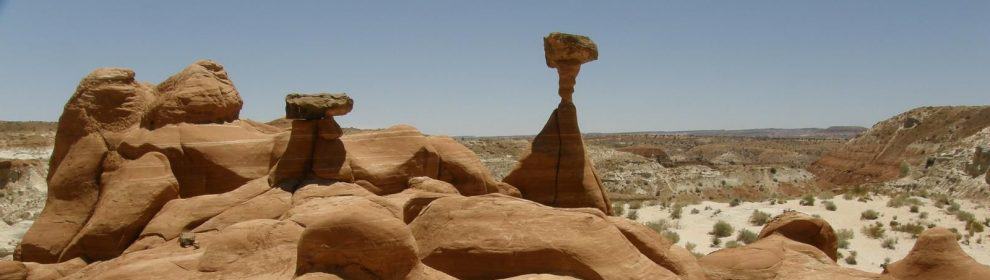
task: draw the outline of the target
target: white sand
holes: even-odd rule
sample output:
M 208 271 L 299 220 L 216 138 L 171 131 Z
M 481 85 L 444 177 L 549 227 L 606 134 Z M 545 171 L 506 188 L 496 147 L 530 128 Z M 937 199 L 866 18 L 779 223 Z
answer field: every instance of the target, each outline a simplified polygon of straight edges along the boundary
M 919 220 L 919 213 L 910 213 L 909 206 L 894 208 L 886 207 L 889 197 L 881 196 L 872 196 L 873 201 L 863 202 L 848 200 L 836 195 L 831 201 L 837 206 L 837 211 L 827 211 L 819 198 L 813 206 L 801 206 L 798 199 L 787 201 L 783 204 L 770 205 L 769 202 L 746 202 L 731 208 L 728 204 L 708 201 L 698 204 L 685 206 L 682 211 L 682 218 L 678 220 L 670 220 L 670 208 L 664 209 L 660 205 L 640 207 L 637 221 L 643 223 L 667 219 L 675 225 L 674 231 L 680 235 L 679 247 L 689 242 L 697 245 L 694 251 L 706 254 L 722 248 L 711 248 L 711 237 L 708 233 L 717 221 L 722 220 L 732 225 L 735 231 L 731 237 L 722 238 L 722 245 L 731 240 L 735 240 L 737 230 L 744 228 L 759 233 L 763 226 L 754 226 L 749 223 L 750 216 L 755 209 L 775 216 L 787 209 L 795 210 L 812 215 L 817 214 L 830 223 L 835 230 L 850 229 L 855 232 L 855 237 L 851 239 L 849 249 L 838 249 L 842 255 L 848 256 L 850 251 L 858 251 L 857 265 L 849 265 L 841 259 L 837 262 L 842 265 L 872 272 L 882 272 L 881 265 L 887 257 L 892 262 L 901 259 L 909 252 L 915 241 L 910 234 L 891 230 L 889 223 L 895 215 L 901 224 Z M 965 225 L 945 210 L 935 207 L 932 201 L 922 198 L 917 198 L 925 203 L 918 212 L 928 212 L 929 216 L 922 224 L 933 223 L 939 227 L 957 228 L 961 234 L 966 234 Z M 972 238 L 970 245 L 960 244 L 965 252 L 981 263 L 990 265 L 990 251 L 987 246 L 990 241 L 990 227 Z M 879 221 L 884 225 L 887 237 L 897 237 L 898 241 L 894 250 L 882 248 L 880 239 L 871 239 L 862 233 L 861 227 Z M 987 209 L 967 201 L 957 200 L 963 210 L 973 213 L 979 222 L 988 217 Z M 881 213 L 881 217 L 874 221 L 860 221 L 860 214 L 869 208 Z M 691 208 L 700 210 L 700 214 L 691 214 Z M 982 237 L 984 244 L 977 244 L 976 240 Z M 712 210 L 704 210 L 708 206 Z M 722 213 L 715 214 L 718 209 Z

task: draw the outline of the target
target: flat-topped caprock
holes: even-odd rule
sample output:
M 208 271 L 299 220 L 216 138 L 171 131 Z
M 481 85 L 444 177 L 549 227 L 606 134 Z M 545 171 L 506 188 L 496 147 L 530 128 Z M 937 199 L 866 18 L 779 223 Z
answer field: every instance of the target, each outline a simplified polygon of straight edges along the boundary
M 585 36 L 554 32 L 544 38 L 544 46 L 546 62 L 549 68 L 557 68 L 559 79 L 559 88 L 558 93 L 564 101 L 570 102 L 577 76 L 580 70 L 580 65 L 587 62 L 597 60 L 598 56 L 598 52 L 596 44 L 589 38 Z
M 286 105 L 286 119 L 294 119 L 311 120 L 326 119 L 335 116 L 340 116 L 345 115 L 351 111 L 353 107 L 353 100 L 345 93 L 332 93 L 304 94 L 292 93 L 287 95 L 285 99 Z

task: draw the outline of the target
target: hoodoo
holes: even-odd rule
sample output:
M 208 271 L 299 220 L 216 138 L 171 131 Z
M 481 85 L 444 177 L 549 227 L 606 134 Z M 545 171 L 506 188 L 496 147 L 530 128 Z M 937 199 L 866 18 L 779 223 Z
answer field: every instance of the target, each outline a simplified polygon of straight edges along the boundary
M 562 33 L 552 33 L 543 39 L 547 65 L 551 68 L 556 68 L 559 76 L 559 86 L 558 93 L 561 98 L 558 108 L 553 111 L 545 126 L 533 141 L 530 153 L 521 159 L 515 169 L 504 178 L 505 182 L 519 189 L 523 197 L 546 205 L 560 207 L 595 207 L 606 213 L 611 213 L 610 205 L 601 182 L 586 151 L 578 124 L 576 108 L 572 100 L 576 78 L 582 64 L 598 59 L 597 45 L 587 37 Z

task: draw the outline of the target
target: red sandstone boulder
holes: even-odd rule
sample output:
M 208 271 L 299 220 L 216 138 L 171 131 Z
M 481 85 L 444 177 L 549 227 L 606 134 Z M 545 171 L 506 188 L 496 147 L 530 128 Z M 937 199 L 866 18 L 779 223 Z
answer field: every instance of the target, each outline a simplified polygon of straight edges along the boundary
M 828 256 L 813 246 L 791 240 L 780 234 L 774 234 L 742 247 L 722 249 L 700 258 L 699 263 L 710 280 L 731 279 L 816 279 L 830 280 L 877 279 L 879 275 L 842 267 L 837 264 Z
M 936 227 L 925 231 L 919 236 L 913 248 L 905 258 L 887 265 L 883 273 L 882 279 L 914 280 L 929 279 L 952 279 L 965 280 L 990 279 L 990 266 L 980 264 L 962 250 L 956 240 L 956 234 L 944 228 Z
M 550 274 L 587 279 L 676 279 L 677 275 L 658 265 L 639 252 L 605 216 L 595 210 L 590 214 L 583 211 L 564 211 L 524 200 L 496 194 L 470 197 L 446 197 L 433 200 L 409 225 L 419 247 L 419 256 L 425 264 L 461 279 L 502 278 L 531 274 Z
M 238 93 L 222 65 L 210 60 L 201 60 L 196 62 L 159 84 L 156 89 L 159 93 L 159 98 L 144 121 L 146 127 L 157 128 L 168 124 L 187 123 L 197 124 L 230 122 L 237 119 L 243 103 Z
M 827 255 L 834 261 L 837 259 L 837 238 L 835 233 L 831 226 L 824 219 L 817 218 L 795 211 L 787 211 L 775 217 L 764 226 L 759 235 L 759 238 L 764 238 L 774 234 L 778 234 L 795 241 L 811 245 L 817 248 Z

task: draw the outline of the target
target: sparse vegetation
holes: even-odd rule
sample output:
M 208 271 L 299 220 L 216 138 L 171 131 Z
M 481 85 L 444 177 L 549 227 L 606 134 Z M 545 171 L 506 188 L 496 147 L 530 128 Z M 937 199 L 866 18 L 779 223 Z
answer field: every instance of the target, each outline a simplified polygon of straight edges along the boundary
M 910 206 L 910 210 L 908 210 L 912 213 L 918 213 L 919 211 L 919 206 L 915 205 L 911 205 L 913 206 Z
M 689 242 L 688 241 L 685 245 L 685 249 L 686 249 L 693 255 L 697 258 L 703 257 L 705 255 L 703 254 L 695 251 L 695 250 L 697 246 L 696 244 Z
M 734 198 L 730 201 L 729 205 L 730 207 L 734 207 L 739 205 L 741 204 L 741 200 L 738 198 Z
M 643 202 L 641 201 L 635 200 L 637 201 L 633 201 L 628 204 L 630 209 L 640 209 L 642 206 Z
M 731 235 L 734 229 L 730 224 L 724 221 L 720 220 L 713 226 L 712 232 L 708 233 L 717 238 L 727 237 Z
M 913 238 L 918 238 L 916 237 L 927 228 L 921 224 L 917 222 L 913 223 L 908 223 L 901 225 L 892 226 L 892 229 L 895 231 L 903 232 L 911 234 Z
M 750 217 L 749 221 L 752 225 L 757 226 L 762 226 L 766 224 L 770 219 L 770 214 L 756 210 L 754 210 Z
M 673 231 L 667 230 L 662 233 L 662 234 L 664 237 L 672 243 L 676 243 L 680 241 L 680 239 L 679 234 Z
M 844 249 L 848 249 L 850 244 L 850 240 L 853 239 L 855 235 L 853 230 L 847 229 L 840 229 L 840 230 L 836 232 L 838 247 Z
M 693 209 L 689 212 L 692 214 L 699 214 L 700 212 L 701 211 L 695 208 L 691 208 Z
M 630 211 L 629 210 L 627 217 L 628 219 L 633 220 L 637 220 L 638 218 L 638 210 L 634 209 Z
M 667 230 L 671 227 L 671 223 L 668 220 L 664 219 L 659 219 L 658 221 L 645 223 L 645 225 L 653 230 L 658 233 L 662 233 Z
M 799 203 L 799 205 L 806 206 L 814 206 L 815 202 L 815 198 L 814 196 L 810 194 L 807 194 L 803 196 Z
M 906 205 L 915 206 L 919 206 L 924 204 L 918 199 L 905 194 L 901 194 L 891 198 L 887 203 L 887 207 L 898 208 L 902 207 Z
M 894 250 L 897 243 L 897 239 L 893 237 L 888 237 L 883 240 L 880 247 L 892 250 Z
M 861 213 L 861 220 L 875 220 L 879 217 L 879 213 L 877 211 L 870 209 L 867 210 Z
M 612 206 L 612 215 L 617 217 L 621 217 L 624 216 L 625 212 L 624 204 L 613 203 Z
M 907 162 L 903 161 L 902 161 L 899 168 L 900 174 L 899 174 L 901 178 L 905 177 L 909 175 L 911 170 L 910 166 Z
M 682 215 L 682 211 L 683 207 L 682 205 L 674 205 L 672 208 L 670 215 L 670 218 L 673 219 L 680 219 Z
M 856 265 L 857 263 L 857 262 L 856 258 L 858 253 L 855 251 L 850 251 L 850 254 L 844 258 L 845 262 L 850 265 Z
M 740 244 L 739 242 L 734 240 L 729 240 L 731 241 L 726 242 L 724 247 L 727 248 L 735 248 L 740 246 Z
M 758 240 L 758 235 L 754 232 L 747 229 L 740 229 L 737 234 L 736 240 L 745 244 L 750 244 Z
M 883 225 L 879 221 L 874 224 L 865 226 L 862 229 L 862 233 L 866 236 L 873 239 L 880 239 L 884 237 L 886 231 Z
M 824 205 L 826 210 L 831 211 L 836 211 L 837 209 L 837 207 L 834 202 L 830 201 L 823 201 L 822 204 Z

